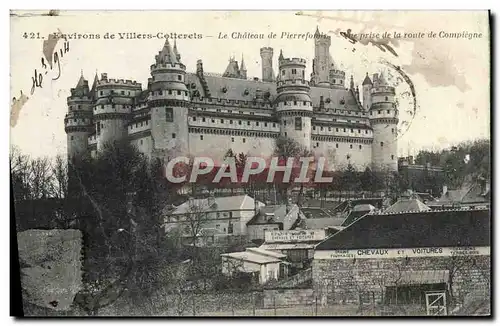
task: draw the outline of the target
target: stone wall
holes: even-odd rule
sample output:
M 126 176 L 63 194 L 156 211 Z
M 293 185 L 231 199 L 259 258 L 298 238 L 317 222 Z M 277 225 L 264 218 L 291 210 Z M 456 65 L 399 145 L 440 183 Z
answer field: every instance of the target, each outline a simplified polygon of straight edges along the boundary
M 455 300 L 460 301 L 469 293 L 478 287 L 490 289 L 490 256 L 474 256 L 472 257 L 432 257 L 377 259 L 360 259 L 314 260 L 312 265 L 313 275 L 313 287 L 317 293 L 321 304 L 348 303 L 357 303 L 361 300 L 365 303 L 381 303 L 387 286 L 405 285 L 402 277 L 402 273 L 421 270 L 447 270 L 450 275 L 446 283 L 451 284 L 451 294 Z
M 313 289 L 272 289 L 268 290 L 263 290 L 263 300 L 264 308 L 287 307 L 297 305 L 312 305 L 315 301 L 315 293 Z

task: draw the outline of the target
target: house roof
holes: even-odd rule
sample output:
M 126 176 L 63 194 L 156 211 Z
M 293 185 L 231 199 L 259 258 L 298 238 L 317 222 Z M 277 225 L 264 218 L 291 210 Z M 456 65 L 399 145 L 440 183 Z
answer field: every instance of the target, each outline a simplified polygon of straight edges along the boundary
M 222 257 L 226 257 L 244 261 L 260 264 L 264 264 L 281 262 L 281 260 L 277 258 L 264 256 L 260 254 L 255 253 L 248 251 L 244 251 L 246 252 L 237 252 L 221 254 Z
M 282 259 L 286 258 L 286 255 L 278 252 L 267 250 L 261 246 L 261 247 L 254 248 L 256 247 L 248 248 L 246 250 L 247 252 L 251 252 L 256 253 L 261 255 L 266 256 L 273 258 Z
M 324 229 L 328 227 L 341 226 L 343 223 L 345 219 L 343 218 L 332 217 L 329 217 L 325 218 L 312 218 L 304 219 L 303 222 L 304 223 L 306 228 L 309 229 Z
M 209 206 L 209 198 L 193 199 L 189 200 L 183 203 L 177 207 L 170 213 L 167 215 L 173 215 L 184 214 L 193 212 L 193 206 L 198 210 L 206 212 L 225 211 L 250 210 L 254 209 L 255 202 L 253 198 L 247 195 L 239 195 L 237 196 L 213 197 L 214 203 Z
M 402 212 L 419 211 L 427 211 L 431 210 L 429 207 L 416 198 L 409 198 L 411 199 L 402 198 L 395 203 L 384 211 L 384 213 L 398 213 Z
M 316 250 L 379 248 L 441 247 L 464 246 L 490 246 L 490 210 L 481 210 L 456 210 L 434 211 L 388 214 L 366 215 L 355 223 L 328 238 L 317 246 Z

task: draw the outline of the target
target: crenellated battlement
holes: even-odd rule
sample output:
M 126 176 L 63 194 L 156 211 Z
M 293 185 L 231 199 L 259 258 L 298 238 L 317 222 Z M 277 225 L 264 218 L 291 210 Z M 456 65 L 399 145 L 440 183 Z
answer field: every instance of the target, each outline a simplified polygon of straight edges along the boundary
M 287 65 L 300 65 L 305 66 L 307 61 L 305 60 L 307 59 L 299 58 L 285 58 L 279 61 L 280 67 Z
M 374 87 L 370 89 L 371 94 L 378 93 L 391 93 L 389 94 L 395 95 L 395 88 L 391 86 L 377 86 L 379 87 Z
M 345 76 L 345 72 L 340 70 L 334 69 L 333 69 L 329 71 L 331 76 L 335 75 L 338 76 Z
M 153 64 L 150 67 L 151 72 L 158 70 L 166 69 L 179 70 L 186 70 L 186 66 L 184 64 L 180 63 L 161 63 L 155 64 L 157 63 Z
M 273 51 L 274 51 L 272 47 L 263 47 L 260 49 L 260 53 L 273 53 Z
M 133 86 L 137 88 L 142 88 L 142 84 L 137 82 L 138 81 L 131 80 L 117 79 L 109 78 L 111 79 L 104 78 L 99 81 L 97 88 L 104 85 L 108 85 L 127 86 Z
M 267 109 L 272 109 L 272 105 L 268 102 L 260 101 L 247 101 L 227 99 L 213 98 L 203 98 L 195 97 L 191 100 L 193 104 L 199 104 L 218 105 L 234 107 L 234 106 L 242 108 Z
M 277 82 L 277 86 L 280 87 L 290 85 L 298 85 L 309 86 L 310 84 L 311 83 L 307 80 L 301 79 L 289 79 L 285 80 L 281 80 Z

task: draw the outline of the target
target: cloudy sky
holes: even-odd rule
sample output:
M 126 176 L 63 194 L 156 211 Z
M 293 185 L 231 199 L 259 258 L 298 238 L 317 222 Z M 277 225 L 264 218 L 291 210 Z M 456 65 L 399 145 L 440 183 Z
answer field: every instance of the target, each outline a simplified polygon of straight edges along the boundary
M 194 12 L 130 11 L 108 12 L 70 11 L 55 17 L 19 12 L 11 18 L 11 97 L 19 98 L 21 90 L 29 98 L 19 112 L 17 123 L 11 129 L 11 143 L 34 156 L 64 154 L 66 150 L 66 136 L 64 130 L 64 116 L 67 112 L 66 101 L 70 88 L 75 86 L 82 72 L 91 83 L 96 72 L 106 72 L 110 78 L 133 79 L 146 85 L 150 66 L 165 40 L 160 39 L 135 40 L 103 39 L 106 33 L 192 33 L 203 34 L 201 39 L 179 40 L 177 44 L 188 71 L 195 72 L 197 60 L 202 58 L 206 72 L 223 73 L 231 55 L 239 61 L 243 53 L 249 76 L 261 76 L 259 48 L 269 45 L 275 49 L 274 64 L 276 68 L 279 49 L 283 50 L 285 56 L 302 57 L 308 61 L 308 75 L 311 71 L 314 52 L 313 40 L 281 39 L 281 33 L 314 33 L 317 25 L 322 32 L 332 34 L 331 54 L 336 64 L 353 76 L 356 84 L 361 84 L 366 72 L 375 73 L 388 68 L 379 62 L 384 59 L 406 71 L 415 86 L 418 108 L 414 117 L 405 112 L 411 104 L 408 98 L 401 98 L 401 121 L 411 121 L 410 128 L 400 137 L 399 154 L 415 153 L 419 149 L 443 148 L 461 141 L 489 137 L 490 123 L 490 106 L 489 97 L 490 77 L 488 12 L 427 12 L 423 11 L 399 12 L 283 12 L 236 11 L 232 12 Z M 56 81 L 57 72 L 40 68 L 43 55 L 43 37 L 58 31 L 69 34 L 100 34 L 100 40 L 69 40 L 69 51 L 61 59 L 61 75 Z M 355 33 L 401 33 L 402 39 L 388 41 L 398 56 L 361 41 L 353 44 L 338 34 L 348 29 Z M 218 39 L 219 33 L 277 33 L 277 39 Z M 428 38 L 428 32 L 481 33 L 481 37 L 473 39 Z M 30 95 L 35 69 L 43 74 L 42 88 L 38 88 Z M 424 38 L 404 38 L 404 32 L 414 34 L 420 32 L 426 34 Z M 403 83 L 397 89 L 402 93 L 409 88 Z M 58 42 L 55 49 L 59 50 L 64 43 Z

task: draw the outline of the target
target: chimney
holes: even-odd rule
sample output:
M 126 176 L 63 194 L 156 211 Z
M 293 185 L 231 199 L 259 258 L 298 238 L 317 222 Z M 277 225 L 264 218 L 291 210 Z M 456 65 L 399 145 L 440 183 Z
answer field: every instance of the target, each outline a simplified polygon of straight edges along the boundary
M 320 96 L 320 100 L 319 107 L 320 109 L 324 109 L 324 101 L 323 96 Z
M 107 80 L 107 73 L 101 73 L 101 80 Z
M 209 194 L 208 201 L 208 207 L 212 207 L 215 203 L 215 197 L 211 194 L 210 196 Z
M 203 75 L 203 64 L 201 59 L 199 59 L 198 61 L 197 59 L 196 71 L 197 75 Z

